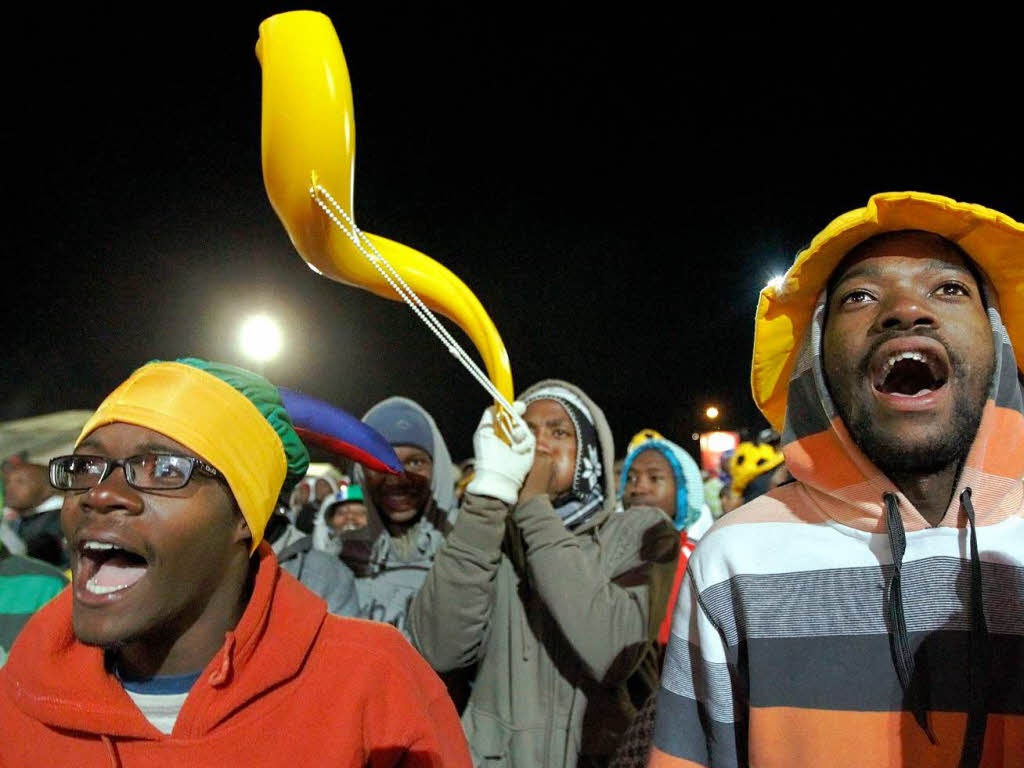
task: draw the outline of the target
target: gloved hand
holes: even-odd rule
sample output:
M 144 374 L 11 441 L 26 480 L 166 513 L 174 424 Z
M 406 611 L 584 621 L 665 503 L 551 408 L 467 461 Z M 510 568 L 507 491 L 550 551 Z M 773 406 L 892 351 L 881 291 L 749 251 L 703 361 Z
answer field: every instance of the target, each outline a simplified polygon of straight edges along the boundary
M 535 440 L 531 431 L 521 419 L 515 420 L 510 431 L 511 445 L 507 445 L 495 431 L 495 407 L 491 406 L 484 412 L 473 439 L 475 459 L 475 474 L 466 489 L 467 493 L 495 498 L 511 505 L 516 504 L 520 488 L 533 463 L 535 446 Z M 517 400 L 513 406 L 520 416 L 525 413 L 526 405 Z

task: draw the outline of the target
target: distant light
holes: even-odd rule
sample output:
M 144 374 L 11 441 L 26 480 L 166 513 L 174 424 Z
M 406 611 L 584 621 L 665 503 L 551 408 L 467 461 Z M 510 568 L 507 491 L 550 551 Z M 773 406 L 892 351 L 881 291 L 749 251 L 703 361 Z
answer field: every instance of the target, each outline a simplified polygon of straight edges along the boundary
M 718 408 L 714 406 L 711 406 L 706 409 L 705 414 L 707 418 L 713 420 L 718 418 L 720 413 Z
M 698 441 L 700 437 L 699 433 L 695 432 L 693 432 L 691 436 L 694 441 Z
M 252 361 L 265 362 L 274 359 L 280 352 L 283 345 L 283 334 L 277 323 L 267 315 L 254 315 L 247 318 L 243 323 L 240 330 L 240 344 L 243 355 Z
M 737 440 L 734 434 L 724 432 L 713 432 L 707 435 L 707 448 L 714 453 L 721 453 L 728 450 L 734 449 L 737 445 Z
M 775 275 L 768 281 L 767 286 L 777 291 L 782 288 L 785 280 L 785 275 Z

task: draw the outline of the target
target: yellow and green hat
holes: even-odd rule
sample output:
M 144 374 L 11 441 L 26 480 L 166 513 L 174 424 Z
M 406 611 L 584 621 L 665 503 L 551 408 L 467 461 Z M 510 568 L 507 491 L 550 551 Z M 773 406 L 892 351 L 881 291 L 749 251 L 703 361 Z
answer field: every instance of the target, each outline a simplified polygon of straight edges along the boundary
M 138 369 L 109 395 L 86 424 L 75 446 L 102 425 L 118 422 L 151 428 L 189 448 L 224 475 L 253 537 L 252 550 L 255 551 L 281 494 L 286 493 L 304 476 L 309 462 L 308 452 L 294 428 L 279 391 L 267 379 L 243 368 L 187 357 L 176 361 L 153 361 Z
M 937 234 L 957 244 L 987 276 L 998 298 L 1000 313 L 1015 351 L 1018 369 L 1024 369 L 1024 225 L 1003 214 L 979 205 L 962 203 L 946 197 L 918 192 L 895 192 L 872 195 L 866 206 L 836 217 L 799 255 L 784 277 L 763 289 L 757 307 L 751 381 L 754 400 L 771 425 L 781 432 L 785 419 L 788 384 L 818 300 L 832 273 L 853 247 L 878 234 L 902 230 L 920 230 Z

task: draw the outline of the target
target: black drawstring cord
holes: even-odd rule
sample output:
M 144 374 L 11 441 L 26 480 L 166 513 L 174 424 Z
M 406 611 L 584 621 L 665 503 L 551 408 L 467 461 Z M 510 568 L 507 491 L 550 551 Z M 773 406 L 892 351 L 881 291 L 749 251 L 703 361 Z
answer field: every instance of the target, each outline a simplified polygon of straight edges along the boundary
M 901 685 L 916 720 L 933 745 L 937 742 L 928 724 L 926 712 L 920 700 L 911 688 L 914 673 L 915 663 L 910 648 L 902 597 L 902 563 L 906 547 L 905 531 L 896 496 L 891 493 L 886 493 L 883 498 L 885 503 L 887 528 L 893 561 L 893 572 L 887 588 L 887 601 L 892 656 Z
M 983 587 L 974 509 L 971 500 L 971 489 L 966 487 L 959 497 L 968 522 L 970 555 L 970 607 L 971 627 L 969 636 L 968 677 L 969 682 L 967 724 L 958 768 L 976 768 L 980 765 L 987 723 L 987 695 L 991 661 L 991 647 L 984 611 Z M 927 714 L 911 687 L 914 673 L 915 662 L 910 650 L 902 597 L 902 562 L 906 547 L 906 536 L 896 496 L 887 492 L 884 496 L 887 527 L 893 560 L 893 573 L 887 589 L 887 604 L 891 635 L 893 661 L 902 687 L 918 724 L 934 745 L 937 741 L 927 723 Z
M 967 725 L 959 764 L 959 768 L 975 768 L 980 765 L 987 723 L 987 697 L 991 660 L 991 647 L 984 610 L 983 587 L 980 556 L 978 552 L 975 516 L 971 498 L 971 489 L 966 487 L 960 496 L 961 505 L 966 515 L 970 531 L 970 604 L 971 626 L 969 638 L 969 684 Z

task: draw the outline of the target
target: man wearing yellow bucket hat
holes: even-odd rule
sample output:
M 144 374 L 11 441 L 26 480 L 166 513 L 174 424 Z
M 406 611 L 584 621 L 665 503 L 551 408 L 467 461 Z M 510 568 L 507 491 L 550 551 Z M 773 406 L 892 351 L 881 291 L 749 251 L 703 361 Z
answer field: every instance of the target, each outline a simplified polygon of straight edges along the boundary
M 651 766 L 1018 766 L 1024 754 L 1024 563 L 1024 408 L 1019 373 L 1024 337 L 1024 226 L 992 210 L 922 193 L 888 193 L 833 221 L 799 256 L 783 280 L 763 290 L 757 312 L 752 377 L 754 399 L 782 438 L 787 467 L 797 481 L 773 490 L 720 520 L 695 551 L 677 605 L 659 698 Z
M 469 756 L 456 714 L 441 681 L 393 627 L 328 616 L 324 602 L 280 569 L 263 533 L 278 501 L 304 474 L 309 458 L 275 387 L 250 371 L 190 358 L 144 365 L 106 399 L 82 431 L 74 454 L 51 461 L 50 482 L 67 493 L 61 519 L 72 557 L 73 585 L 30 620 L 0 674 L 1 765 L 224 766 L 342 765 L 469 766 Z M 322 716 L 342 701 L 350 716 L 338 723 Z

